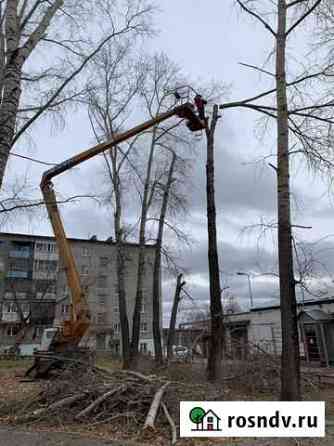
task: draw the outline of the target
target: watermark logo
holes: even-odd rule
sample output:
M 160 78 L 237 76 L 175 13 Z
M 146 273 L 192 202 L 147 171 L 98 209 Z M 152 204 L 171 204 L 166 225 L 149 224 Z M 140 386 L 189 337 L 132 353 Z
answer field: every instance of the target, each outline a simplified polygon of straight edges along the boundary
M 230 402 L 204 401 L 200 402 L 180 402 L 180 437 L 325 437 L 325 403 L 305 401 L 301 402 L 280 402 L 276 401 L 256 402 L 235 401 Z
M 220 425 L 221 419 L 214 411 L 210 409 L 206 411 L 201 407 L 198 406 L 191 409 L 189 413 L 189 417 L 191 421 L 196 426 L 191 431 L 199 431 L 203 432 L 210 431 L 210 432 L 215 431 L 221 431 Z

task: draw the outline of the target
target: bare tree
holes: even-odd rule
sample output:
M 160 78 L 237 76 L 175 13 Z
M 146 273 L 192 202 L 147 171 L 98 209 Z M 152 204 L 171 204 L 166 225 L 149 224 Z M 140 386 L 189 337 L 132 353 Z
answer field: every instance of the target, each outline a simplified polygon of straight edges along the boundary
M 126 347 L 129 339 L 124 278 L 124 264 L 123 241 L 132 233 L 131 226 L 122 224 L 122 209 L 126 201 L 133 211 L 138 207 L 133 198 L 134 187 L 140 199 L 139 238 L 139 246 L 136 301 L 133 317 L 131 348 L 131 358 L 134 362 L 138 349 L 145 269 L 145 245 L 148 241 L 155 240 L 157 249 L 153 267 L 153 304 L 154 310 L 153 327 L 156 349 L 162 358 L 160 331 L 161 326 L 160 293 L 161 251 L 164 228 L 166 225 L 180 236 L 180 232 L 166 221 L 166 214 L 171 208 L 180 207 L 184 200 L 176 190 L 177 178 L 182 172 L 185 161 L 177 156 L 172 149 L 181 136 L 183 131 L 173 134 L 170 130 L 175 130 L 178 124 L 174 122 L 169 129 L 164 126 L 153 128 L 152 133 L 137 136 L 130 143 L 116 148 L 105 157 L 108 181 L 111 187 L 107 195 L 107 202 L 113 205 L 115 238 L 119 248 L 118 263 L 118 284 L 119 304 L 122 332 L 123 356 L 124 364 L 128 365 L 128 351 Z M 175 82 L 177 69 L 165 56 L 158 56 L 139 64 L 131 55 L 133 51 L 133 43 L 128 41 L 115 51 L 114 46 L 106 46 L 94 60 L 93 77 L 99 76 L 100 82 L 89 92 L 90 117 L 97 140 L 111 138 L 125 126 L 132 109 L 138 102 L 138 90 L 143 99 L 148 113 L 151 117 L 175 105 L 175 101 L 170 89 L 171 83 Z M 148 139 L 150 147 L 147 161 L 143 155 L 144 145 Z M 188 134 L 186 140 L 182 142 L 184 146 L 189 138 Z M 131 201 L 126 199 L 126 195 L 131 196 Z
M 177 157 L 174 151 L 171 152 L 172 158 L 169 169 L 166 184 L 162 185 L 163 191 L 163 196 L 158 225 L 158 230 L 156 242 L 156 250 L 153 271 L 153 333 L 155 357 L 156 363 L 161 364 L 163 360 L 161 337 L 161 318 L 160 316 L 161 312 L 160 301 L 161 257 L 161 250 L 163 239 L 163 235 L 167 210 L 169 199 L 169 194 L 173 183 L 173 179 L 175 164 Z
M 287 81 L 287 44 L 290 37 L 321 4 L 322 0 L 301 0 L 295 1 L 277 0 L 271 3 L 269 12 L 264 3 L 259 0 L 255 2 L 236 0 L 242 9 L 263 25 L 275 40 L 275 73 L 246 63 L 249 68 L 257 70 L 275 79 L 275 87 L 252 98 L 225 106 L 237 106 L 250 108 L 277 120 L 277 166 L 272 165 L 277 175 L 278 221 L 278 246 L 282 335 L 283 348 L 282 353 L 281 386 L 281 399 L 286 400 L 295 400 L 300 398 L 300 372 L 297 315 L 293 254 L 293 240 L 291 219 L 290 156 L 296 154 L 306 155 L 308 162 L 312 165 L 328 171 L 333 165 L 331 152 L 332 130 L 332 106 L 320 87 L 318 96 L 312 96 L 306 88 L 311 82 L 316 83 L 331 73 L 333 67 L 328 64 L 312 71 L 306 71 L 292 81 Z M 258 100 L 265 98 L 275 93 L 275 102 L 273 106 L 265 104 L 259 105 Z M 271 17 L 276 17 L 276 25 L 271 23 Z M 291 144 L 291 136 L 298 147 Z
M 143 185 L 143 191 L 141 199 L 141 211 L 139 227 L 139 235 L 138 239 L 140 248 L 138 257 L 137 288 L 132 326 L 131 353 L 133 364 L 135 364 L 138 351 L 140 332 L 140 313 L 143 296 L 143 283 L 145 272 L 145 244 L 147 240 L 147 224 L 149 219 L 154 222 L 155 218 L 150 218 L 149 212 L 154 202 L 160 181 L 166 172 L 160 168 L 161 166 L 157 152 L 158 148 L 162 149 L 175 150 L 178 144 L 187 145 L 190 143 L 189 134 L 186 137 L 183 133 L 184 129 L 179 128 L 179 121 L 174 122 L 161 126 L 154 126 L 149 137 L 149 151 L 145 169 Z M 147 73 L 146 81 L 141 90 L 141 95 L 145 105 L 147 112 L 151 118 L 175 106 L 175 98 L 173 94 L 178 85 L 184 85 L 184 80 L 180 77 L 179 70 L 164 54 L 156 55 L 147 62 L 145 70 Z M 160 225 L 160 231 L 163 231 L 163 226 L 167 224 L 164 217 Z M 155 331 L 157 331 L 157 321 L 155 321 Z M 160 264 L 160 254 L 158 254 L 158 261 Z M 165 194 L 165 199 L 168 200 L 169 196 Z M 155 309 L 157 309 L 157 302 L 155 302 Z M 167 210 L 167 200 L 165 205 Z M 155 235 L 154 240 L 158 239 Z M 161 345 L 158 338 L 158 343 Z
M 214 105 L 211 120 L 206 122 L 207 153 L 206 176 L 207 219 L 208 243 L 209 279 L 210 291 L 210 307 L 211 327 L 209 341 L 209 345 L 207 369 L 208 379 L 213 381 L 221 377 L 223 341 L 223 309 L 221 299 L 220 273 L 217 242 L 216 219 L 216 214 L 214 178 L 214 158 L 215 134 L 217 123 L 219 118 L 218 105 Z
M 276 56 L 276 90 L 277 112 L 277 185 L 278 213 L 278 243 L 281 307 L 282 340 L 283 344 L 282 355 L 282 383 L 281 395 L 284 400 L 295 400 L 300 398 L 300 381 L 299 344 L 297 320 L 297 310 L 295 288 L 295 282 L 293 266 L 292 233 L 291 224 L 290 201 L 289 132 L 286 69 L 287 7 L 285 0 L 278 2 L 278 15 L 276 36 L 277 41 Z
M 48 113 L 56 113 L 63 109 L 66 104 L 80 99 L 83 90 L 79 78 L 92 59 L 108 42 L 115 41 L 124 35 L 148 32 L 147 26 L 152 8 L 139 0 L 127 1 L 122 11 L 110 0 L 100 0 L 93 3 L 89 1 L 75 2 L 68 0 L 43 1 L 39 0 L 5 0 L 0 3 L 0 132 L 0 190 L 2 186 L 6 165 L 12 148 L 37 120 Z M 99 36 L 97 30 L 102 31 Z M 37 65 L 40 69 L 36 70 Z
M 138 86 L 142 78 L 141 74 L 132 58 L 133 45 L 127 39 L 121 46 L 115 47 L 109 44 L 95 58 L 92 68 L 95 87 L 89 90 L 88 101 L 91 122 L 97 141 L 111 140 L 122 128 L 126 123 L 138 91 Z M 107 194 L 105 202 L 113 208 L 113 222 L 114 232 L 117 248 L 117 279 L 118 299 L 122 344 L 123 368 L 129 368 L 130 350 L 130 338 L 125 283 L 125 271 L 126 253 L 124 247 L 124 242 L 127 236 L 126 229 L 122 216 L 125 192 L 130 190 L 129 185 L 133 171 L 130 166 L 131 174 L 128 170 L 129 155 L 135 146 L 135 139 L 126 146 L 117 146 L 104 155 L 107 178 Z

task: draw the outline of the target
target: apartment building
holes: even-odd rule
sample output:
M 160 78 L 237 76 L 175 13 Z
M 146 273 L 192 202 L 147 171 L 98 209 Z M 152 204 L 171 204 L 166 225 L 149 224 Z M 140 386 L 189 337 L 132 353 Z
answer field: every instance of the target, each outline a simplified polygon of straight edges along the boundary
M 38 345 L 43 330 L 53 325 L 58 326 L 70 316 L 70 293 L 67 284 L 64 269 L 61 264 L 54 238 L 42 236 L 2 233 L 0 237 L 0 302 L 1 306 L 0 329 L 0 350 L 14 345 L 20 321 L 26 316 L 31 322 L 29 330 L 23 341 L 21 350 L 29 352 Z M 117 253 L 115 244 L 111 238 L 101 242 L 95 236 L 90 239 L 69 239 L 76 261 L 82 284 L 88 290 L 88 301 L 92 316 L 91 328 L 82 343 L 94 349 L 110 351 L 118 355 L 121 351 L 116 265 Z M 141 316 L 140 350 L 145 353 L 153 353 L 152 317 L 152 299 L 153 265 L 155 248 L 148 244 L 145 248 L 145 270 L 143 296 L 144 294 Z M 136 277 L 139 247 L 135 244 L 127 243 L 124 246 L 125 274 L 125 283 L 129 324 L 131 328 L 136 288 Z

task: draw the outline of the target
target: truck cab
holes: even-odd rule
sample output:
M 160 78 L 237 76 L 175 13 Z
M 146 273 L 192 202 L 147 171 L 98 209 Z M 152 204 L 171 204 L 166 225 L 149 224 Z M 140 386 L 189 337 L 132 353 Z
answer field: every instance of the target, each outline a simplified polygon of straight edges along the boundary
M 58 332 L 58 328 L 52 327 L 54 328 L 48 328 L 44 330 L 42 336 L 41 340 L 40 349 L 42 351 L 49 351 L 49 348 L 53 340 Z

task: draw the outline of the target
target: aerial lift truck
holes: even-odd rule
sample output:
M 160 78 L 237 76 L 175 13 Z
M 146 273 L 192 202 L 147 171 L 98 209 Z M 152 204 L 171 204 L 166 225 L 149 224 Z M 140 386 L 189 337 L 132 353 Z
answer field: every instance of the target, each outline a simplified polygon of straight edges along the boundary
M 42 337 L 41 350 L 36 352 L 34 356 L 34 362 L 25 375 L 35 378 L 47 377 L 50 371 L 56 368 L 62 368 L 72 360 L 83 357 L 83 350 L 78 346 L 90 325 L 90 312 L 87 297 L 87 290 L 82 286 L 74 257 L 69 242 L 66 237 L 53 186 L 52 179 L 59 175 L 107 150 L 109 150 L 123 142 L 174 116 L 186 121 L 186 124 L 190 131 L 197 132 L 205 128 L 205 121 L 201 120 L 192 103 L 187 102 L 159 115 L 154 118 L 134 127 L 126 132 L 115 135 L 112 140 L 97 145 L 76 155 L 48 170 L 43 174 L 40 186 L 49 217 L 54 233 L 58 249 L 60 261 L 64 268 L 71 297 L 71 312 L 70 319 L 62 322 L 61 327 L 55 327 L 44 330 Z

